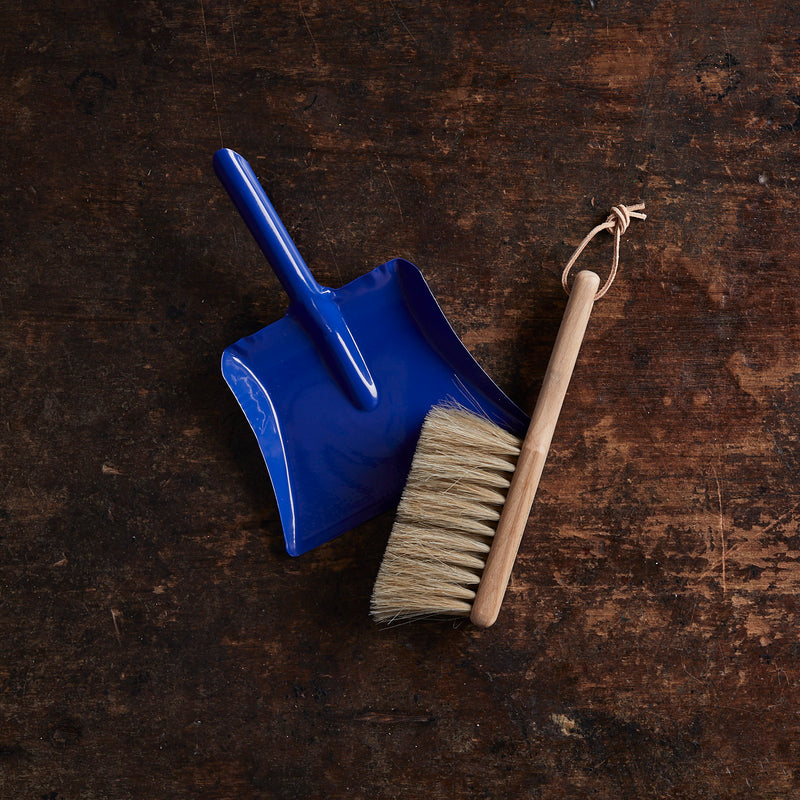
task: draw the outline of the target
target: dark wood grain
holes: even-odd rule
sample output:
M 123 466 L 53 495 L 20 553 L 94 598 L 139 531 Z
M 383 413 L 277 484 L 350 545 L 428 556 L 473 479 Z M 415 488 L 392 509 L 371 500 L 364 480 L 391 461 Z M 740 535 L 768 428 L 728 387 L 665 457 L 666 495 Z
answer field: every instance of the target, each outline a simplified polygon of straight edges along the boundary
M 0 797 L 57 800 L 108 798 L 788 798 L 800 795 L 800 533 L 800 307 L 797 278 L 800 10 L 790 0 L 526 3 L 314 2 L 46 2 L 2 3 L 0 198 Z M 379 630 L 368 618 L 368 599 L 391 523 L 388 514 L 297 560 L 287 557 L 265 469 L 246 423 L 217 371 L 222 348 L 283 315 L 286 300 L 212 173 L 210 158 L 221 143 L 248 156 L 319 281 L 338 286 L 396 255 L 417 262 L 467 347 L 516 401 L 532 406 L 565 301 L 557 276 L 576 242 L 618 202 L 646 201 L 649 219 L 633 223 L 622 243 L 622 275 L 595 311 L 500 620 L 488 631 L 435 622 Z M 593 243 L 581 262 L 603 273 L 610 258 L 609 238 Z

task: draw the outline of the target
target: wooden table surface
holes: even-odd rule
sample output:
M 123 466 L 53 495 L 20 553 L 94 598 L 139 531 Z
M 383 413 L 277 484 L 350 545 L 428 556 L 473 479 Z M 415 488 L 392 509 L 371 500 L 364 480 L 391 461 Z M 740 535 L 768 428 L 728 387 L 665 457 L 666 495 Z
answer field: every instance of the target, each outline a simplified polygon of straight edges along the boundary
M 798 227 L 800 7 L 791 0 L 622 2 L 221 1 L 116 3 L 2 2 L 0 199 L 0 797 L 39 800 L 166 798 L 785 798 L 800 797 L 800 327 Z M 500 619 L 487 631 L 446 621 L 380 628 L 367 616 L 370 592 L 392 522 L 391 512 L 297 559 L 286 554 L 269 479 L 250 429 L 218 371 L 223 348 L 284 315 L 285 296 L 212 172 L 211 155 L 222 144 L 249 158 L 319 281 L 337 287 L 396 255 L 419 265 L 458 335 L 493 378 L 521 405 L 533 404 L 565 301 L 558 277 L 575 244 L 618 203 L 646 202 L 648 220 L 634 221 L 622 241 L 621 274 L 593 316 Z M 612 240 L 603 233 L 580 261 L 606 276 Z

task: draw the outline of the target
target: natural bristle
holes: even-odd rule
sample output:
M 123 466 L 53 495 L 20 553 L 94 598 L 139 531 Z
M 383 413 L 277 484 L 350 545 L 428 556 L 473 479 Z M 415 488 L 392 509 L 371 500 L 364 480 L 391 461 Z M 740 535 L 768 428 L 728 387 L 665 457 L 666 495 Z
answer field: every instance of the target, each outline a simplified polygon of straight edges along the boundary
M 520 450 L 521 440 L 489 421 L 457 406 L 437 406 L 430 411 L 424 423 L 408 479 L 373 591 L 371 613 L 376 620 L 387 622 L 442 615 L 469 616 L 471 607 Z

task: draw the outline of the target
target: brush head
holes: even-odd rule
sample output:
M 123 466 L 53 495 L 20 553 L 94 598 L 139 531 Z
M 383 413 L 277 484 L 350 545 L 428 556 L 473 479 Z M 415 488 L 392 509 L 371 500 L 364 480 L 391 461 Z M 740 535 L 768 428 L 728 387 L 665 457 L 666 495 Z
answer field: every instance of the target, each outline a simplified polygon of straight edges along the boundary
M 438 616 L 469 616 L 522 444 L 521 440 L 490 421 L 458 406 L 435 406 L 426 417 L 396 518 L 376 580 L 371 601 L 371 615 L 379 622 L 391 622 Z

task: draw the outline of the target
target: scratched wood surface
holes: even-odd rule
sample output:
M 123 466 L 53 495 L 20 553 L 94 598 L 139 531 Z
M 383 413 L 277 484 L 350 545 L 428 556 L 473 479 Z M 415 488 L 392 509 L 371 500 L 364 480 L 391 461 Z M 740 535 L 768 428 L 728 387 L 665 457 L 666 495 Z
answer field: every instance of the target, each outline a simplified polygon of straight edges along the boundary
M 797 279 L 800 10 L 791 0 L 623 2 L 257 2 L 250 0 L 120 3 L 1 3 L 0 160 L 0 797 L 51 800 L 110 798 L 784 798 L 800 796 L 800 531 L 800 314 Z M 286 300 L 210 170 L 211 154 L 222 143 L 248 156 L 320 282 L 338 286 L 396 255 L 419 264 L 456 331 L 492 376 L 520 403 L 532 405 L 565 300 L 557 276 L 576 242 L 618 202 L 646 201 L 649 219 L 633 223 L 622 243 L 622 274 L 594 315 L 500 620 L 490 631 L 433 622 L 380 630 L 367 618 L 369 594 L 391 524 L 390 513 L 297 560 L 286 555 L 268 479 L 249 428 L 217 372 L 222 348 L 283 315 Z M 582 262 L 603 272 L 611 255 L 608 238 L 591 245 Z

